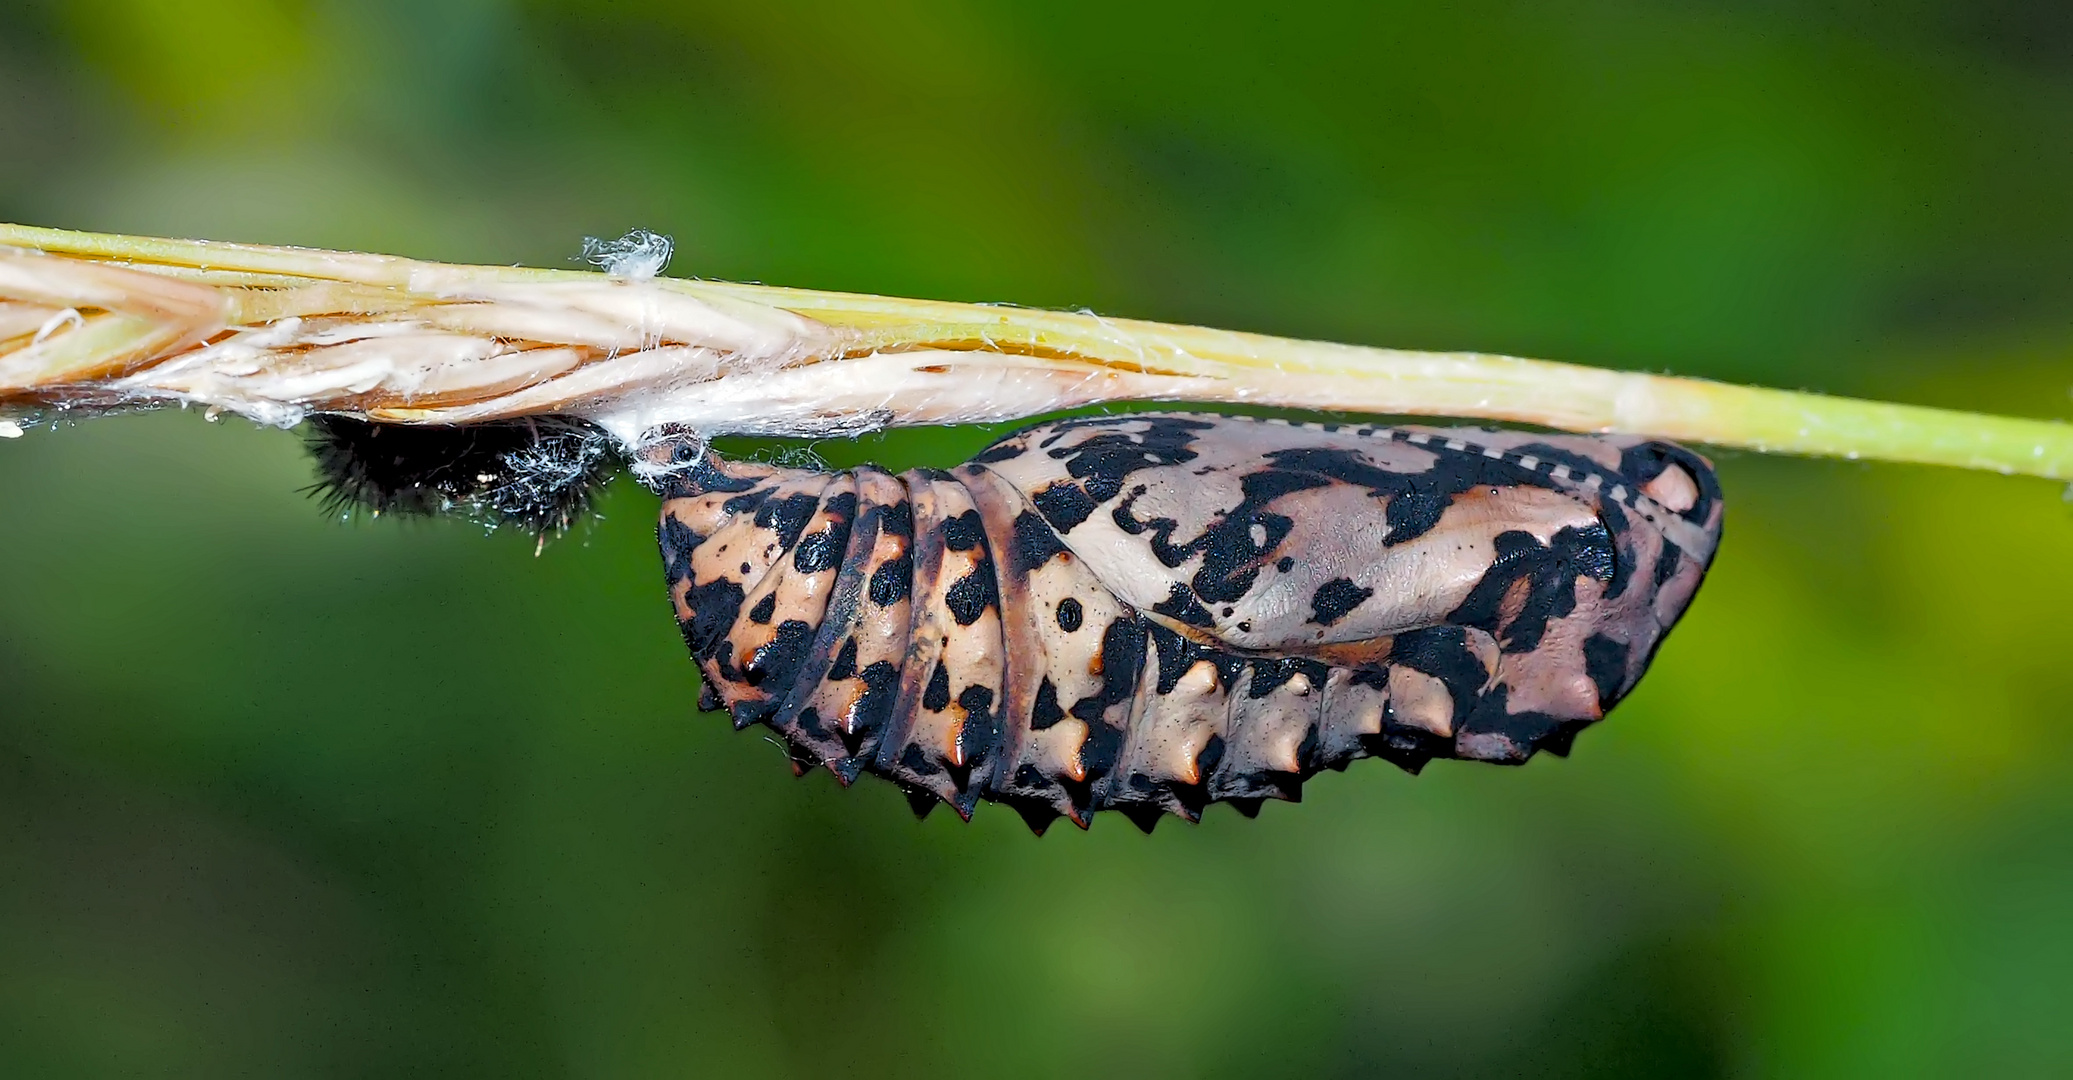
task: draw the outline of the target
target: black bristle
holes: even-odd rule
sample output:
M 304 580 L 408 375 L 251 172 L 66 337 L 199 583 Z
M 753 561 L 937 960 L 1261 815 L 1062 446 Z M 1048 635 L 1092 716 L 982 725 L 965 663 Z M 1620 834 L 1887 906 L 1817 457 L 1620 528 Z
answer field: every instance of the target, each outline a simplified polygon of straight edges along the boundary
M 450 426 L 379 424 L 338 416 L 316 416 L 309 421 L 306 440 L 320 474 L 314 489 L 333 513 L 363 508 L 376 514 L 419 516 L 453 513 L 490 525 L 515 527 L 541 537 L 564 532 L 589 512 L 595 492 L 623 465 L 623 451 L 613 438 L 585 420 L 554 416 Z

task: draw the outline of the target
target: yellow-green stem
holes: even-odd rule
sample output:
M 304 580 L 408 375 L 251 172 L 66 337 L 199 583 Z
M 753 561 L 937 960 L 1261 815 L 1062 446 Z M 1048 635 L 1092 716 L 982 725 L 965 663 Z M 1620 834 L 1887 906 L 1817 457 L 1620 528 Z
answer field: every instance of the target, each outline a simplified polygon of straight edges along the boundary
M 1131 384 L 1156 399 L 1231 402 L 1364 413 L 1443 416 L 1527 422 L 1570 430 L 1638 433 L 1766 452 L 1943 465 L 2059 479 L 2073 478 L 2073 428 L 2062 423 L 1925 408 L 1475 353 L 1430 353 L 1334 344 L 1074 313 L 660 278 L 648 284 L 728 308 L 776 308 L 806 316 L 840 330 L 843 353 L 804 357 L 830 364 L 866 352 L 948 350 L 965 362 L 983 364 L 989 354 L 1077 361 L 1155 377 Z M 426 263 L 390 256 L 82 233 L 0 224 L 0 245 L 114 263 L 224 290 L 233 321 L 250 324 L 293 315 L 386 311 L 447 302 L 471 284 L 517 284 L 598 279 L 586 272 Z M 94 345 L 118 361 L 131 355 L 109 336 L 156 346 L 156 336 L 125 321 L 68 344 L 75 350 Z M 1003 401 L 1003 415 L 1026 415 L 1045 406 Z M 1170 394 L 1157 377 L 1172 377 Z

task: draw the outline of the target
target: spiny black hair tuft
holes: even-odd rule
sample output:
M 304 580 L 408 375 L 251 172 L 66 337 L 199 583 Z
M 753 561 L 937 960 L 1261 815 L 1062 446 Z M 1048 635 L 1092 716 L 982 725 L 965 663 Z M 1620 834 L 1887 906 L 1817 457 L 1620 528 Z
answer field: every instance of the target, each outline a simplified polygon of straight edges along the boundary
M 566 531 L 589 512 L 596 492 L 626 464 L 620 442 L 592 424 L 572 417 L 548 416 L 450 426 L 380 424 L 334 415 L 319 415 L 308 420 L 306 440 L 320 476 L 312 490 L 330 511 L 421 516 L 454 513 L 493 526 L 521 528 L 543 538 Z

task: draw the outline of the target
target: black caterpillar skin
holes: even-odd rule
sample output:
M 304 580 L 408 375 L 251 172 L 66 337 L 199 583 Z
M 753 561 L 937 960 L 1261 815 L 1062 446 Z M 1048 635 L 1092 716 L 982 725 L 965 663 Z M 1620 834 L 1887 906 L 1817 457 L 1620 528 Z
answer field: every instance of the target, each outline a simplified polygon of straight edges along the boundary
M 1263 798 L 1298 799 L 1303 778 L 1361 757 L 1381 756 L 1413 772 L 1436 756 L 1519 764 L 1542 748 L 1557 754 L 1633 687 L 1699 585 L 1719 538 L 1723 506 L 1710 464 L 1677 445 L 1633 437 L 1287 423 L 1196 414 L 1151 414 L 1062 420 L 1008 436 L 956 470 L 812 472 L 720 460 L 691 439 L 659 443 L 647 459 L 665 474 L 659 538 L 679 626 L 706 680 L 700 706 L 729 710 L 737 727 L 763 723 L 783 737 L 799 770 L 823 764 L 846 784 L 865 771 L 893 779 L 923 811 L 942 800 L 968 818 L 981 798 L 1014 805 L 1038 832 L 1061 814 L 1084 827 L 1097 809 L 1120 809 L 1148 831 L 1164 812 L 1194 820 L 1215 800 L 1254 814 Z
M 459 513 L 491 527 L 514 526 L 544 538 L 564 531 L 589 514 L 593 494 L 625 465 L 618 442 L 594 425 L 569 417 L 547 416 L 455 426 L 379 424 L 341 416 L 321 415 L 309 419 L 306 444 L 315 459 L 319 478 L 314 490 L 333 514 L 361 507 L 373 513 L 412 516 Z

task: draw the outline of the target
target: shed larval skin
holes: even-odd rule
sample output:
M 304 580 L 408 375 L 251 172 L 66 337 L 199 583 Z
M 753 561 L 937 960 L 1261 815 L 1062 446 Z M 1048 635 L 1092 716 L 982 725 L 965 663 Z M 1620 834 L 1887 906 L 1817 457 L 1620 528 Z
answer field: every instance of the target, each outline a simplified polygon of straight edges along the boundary
M 799 770 L 823 764 L 845 783 L 868 771 L 894 780 L 923 812 L 940 800 L 968 818 L 981 798 L 1014 805 L 1038 832 L 1061 815 L 1084 827 L 1097 809 L 1120 809 L 1147 830 L 1166 812 L 1194 820 L 1216 800 L 1253 814 L 1265 798 L 1296 800 L 1308 775 L 1376 755 L 1414 772 L 1433 757 L 1519 764 L 1542 748 L 1558 754 L 1632 688 L 1696 592 L 1719 539 L 1723 506 L 1710 464 L 1678 445 L 1631 436 L 1576 436 L 1493 430 L 1298 424 L 1199 414 L 1145 414 L 1060 420 L 1010 435 L 955 470 L 815 472 L 720 460 L 691 437 L 655 444 L 646 463 L 664 476 L 660 538 L 675 615 L 706 682 L 700 706 L 729 710 L 738 728 L 761 722 L 782 735 Z

